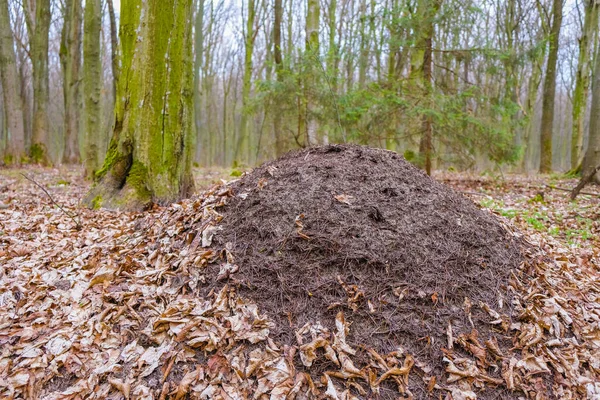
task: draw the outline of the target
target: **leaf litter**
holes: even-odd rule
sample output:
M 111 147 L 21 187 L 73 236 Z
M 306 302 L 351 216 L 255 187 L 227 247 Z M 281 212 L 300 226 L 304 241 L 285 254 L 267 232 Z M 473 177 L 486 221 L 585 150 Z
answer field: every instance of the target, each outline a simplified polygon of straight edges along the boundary
M 498 398 L 598 398 L 600 391 L 600 296 L 597 246 L 574 250 L 550 236 L 533 231 L 498 216 L 509 234 L 524 242 L 522 262 L 509 272 L 507 290 L 512 305 L 487 304 L 464 298 L 461 308 L 476 326 L 466 330 L 444 320 L 444 344 L 440 348 L 439 359 L 428 359 L 426 351 L 410 352 L 400 346 L 382 352 L 377 341 L 354 341 L 354 308 L 370 310 L 368 294 L 360 285 L 335 278 L 344 300 L 330 309 L 333 318 L 311 317 L 293 332 L 293 340 L 286 343 L 274 317 L 243 292 L 245 268 L 233 245 L 214 245 L 222 233 L 226 206 L 236 199 L 235 182 L 214 187 L 190 200 L 141 214 L 77 209 L 77 201 L 87 188 L 73 172 L 68 186 L 55 185 L 58 171 L 34 170 L 33 174 L 65 208 L 79 212 L 82 229 L 44 198 L 32 184 L 3 174 L 2 200 L 10 206 L 0 212 L 0 397 L 57 399 L 96 398 L 126 399 L 195 398 L 209 399 L 266 398 L 278 399 L 417 398 L 473 399 L 494 395 Z M 290 224 L 291 233 L 312 235 L 307 215 Z M 510 337 L 511 348 L 501 347 L 495 337 L 480 334 L 487 331 Z M 401 286 L 392 293 L 398 299 L 410 299 L 411 293 Z M 436 293 L 426 293 L 421 300 L 436 303 Z M 214 284 L 221 269 L 228 275 Z M 277 176 L 279 168 L 269 168 L 270 176 Z M 361 200 L 355 195 L 348 207 Z M 486 320 L 472 315 L 485 312 Z M 438 293 L 437 304 L 445 300 Z

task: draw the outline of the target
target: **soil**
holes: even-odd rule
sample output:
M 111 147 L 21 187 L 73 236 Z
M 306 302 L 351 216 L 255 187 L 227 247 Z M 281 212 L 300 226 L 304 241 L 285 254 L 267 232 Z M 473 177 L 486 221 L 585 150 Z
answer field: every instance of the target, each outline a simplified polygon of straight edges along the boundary
M 235 196 L 219 211 L 224 217 L 213 243 L 218 248 L 229 247 L 240 269 L 229 278 L 238 283 L 241 294 L 254 300 L 276 324 L 272 337 L 284 344 L 296 344 L 294 332 L 309 321 L 318 321 L 333 329 L 335 316 L 340 309 L 351 323 L 349 344 L 362 349 L 372 347 L 383 354 L 401 348 L 433 367 L 442 376 L 442 348 L 447 347 L 447 327 L 451 323 L 454 336 L 476 329 L 482 342 L 494 336 L 503 351 L 511 347 L 509 335 L 492 330 L 489 315 L 478 306 L 481 301 L 506 314 L 511 315 L 511 304 L 507 286 L 509 274 L 522 260 L 520 247 L 495 218 L 452 189 L 435 181 L 394 152 L 352 145 L 329 145 L 290 153 L 245 175 L 231 186 Z M 500 390 L 495 393 L 488 391 L 478 398 L 512 398 L 509 393 Z M 354 303 L 347 300 L 356 292 L 362 292 Z M 225 283 L 214 280 L 209 286 L 220 287 Z M 219 268 L 213 264 L 214 273 L 206 276 L 216 276 Z

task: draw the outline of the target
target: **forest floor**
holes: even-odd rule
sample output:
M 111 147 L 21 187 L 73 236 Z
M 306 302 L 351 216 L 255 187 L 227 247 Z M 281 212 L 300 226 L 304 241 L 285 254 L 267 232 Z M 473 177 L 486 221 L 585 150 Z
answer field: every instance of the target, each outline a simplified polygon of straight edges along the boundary
M 78 168 L 48 169 L 29 167 L 21 169 L 0 169 L 0 398 L 186 398 L 243 398 L 249 395 L 271 394 L 271 398 L 282 398 L 306 385 L 332 398 L 344 399 L 364 389 L 352 380 L 352 391 L 344 390 L 333 377 L 359 378 L 352 361 L 342 361 L 342 374 L 326 375 L 317 383 L 294 369 L 293 350 L 281 348 L 269 338 L 269 323 L 252 303 L 237 297 L 228 287 L 201 300 L 190 295 L 204 279 L 192 266 L 204 266 L 212 256 L 211 251 L 190 254 L 177 235 L 184 231 L 179 221 L 210 204 L 218 204 L 225 193 L 222 185 L 202 197 L 166 207 L 156 207 L 145 213 L 130 213 L 82 208 L 79 203 L 89 186 Z M 588 186 L 575 202 L 568 199 L 568 192 L 578 181 L 562 176 L 533 176 L 511 175 L 496 177 L 454 173 L 436 173 L 433 178 L 450 186 L 500 218 L 511 229 L 542 250 L 553 261 L 536 267 L 521 299 L 530 313 L 528 323 L 513 330 L 515 343 L 524 343 L 529 355 L 510 363 L 510 370 L 502 372 L 507 389 L 524 388 L 535 394 L 535 378 L 551 370 L 560 372 L 553 384 L 560 398 L 600 398 L 600 250 L 600 187 Z M 445 368 L 455 386 L 443 388 L 453 400 L 474 398 L 472 392 L 460 382 L 466 380 L 478 383 L 483 375 L 471 366 L 450 365 Z M 392 369 L 389 358 L 376 357 L 380 375 L 369 376 L 367 385 L 373 390 L 388 377 L 394 377 L 401 391 L 402 377 L 412 367 L 407 358 Z M 231 171 L 223 169 L 195 169 L 197 188 L 206 188 L 222 179 L 232 179 Z M 344 343 L 344 321 L 340 319 L 336 338 Z M 520 367 L 529 381 L 515 382 Z M 576 337 L 562 337 L 568 329 Z M 440 388 L 433 377 L 428 384 Z

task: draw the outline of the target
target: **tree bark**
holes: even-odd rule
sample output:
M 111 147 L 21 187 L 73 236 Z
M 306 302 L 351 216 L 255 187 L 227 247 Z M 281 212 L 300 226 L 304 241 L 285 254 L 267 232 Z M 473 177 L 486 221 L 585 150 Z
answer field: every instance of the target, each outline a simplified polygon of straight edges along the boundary
M 63 74 L 63 89 L 65 116 L 65 137 L 63 158 L 63 162 L 69 164 L 77 163 L 80 159 L 79 154 L 80 114 L 81 106 L 80 71 L 81 65 L 82 7 L 81 0 L 66 0 L 65 9 L 64 22 L 61 39 L 60 57 Z
M 33 162 L 47 165 L 51 163 L 48 152 L 49 136 L 49 117 L 48 113 L 49 93 L 49 79 L 48 58 L 49 32 L 51 17 L 50 0 L 32 0 L 25 3 L 24 7 L 30 43 L 30 50 L 32 66 L 33 84 L 33 98 L 32 143 L 30 149 L 30 157 Z
M 360 44 L 358 65 L 359 69 L 358 74 L 358 85 L 360 89 L 364 89 L 366 83 L 367 71 L 369 60 L 369 51 L 368 46 L 370 45 L 368 36 L 366 30 L 367 10 L 366 0 L 360 0 L 359 11 L 359 22 L 360 26 L 359 33 L 359 42 Z
M 99 157 L 99 150 L 102 136 L 101 109 L 102 69 L 100 47 L 101 19 L 101 0 L 86 0 L 84 18 L 83 56 L 84 56 L 83 67 L 84 109 L 85 165 L 85 174 L 89 179 L 93 179 L 95 172 L 98 170 L 100 162 Z
M 16 58 L 18 71 L 19 87 L 20 93 L 19 91 L 23 114 L 25 142 L 25 150 L 28 155 L 29 153 L 29 148 L 31 144 L 32 128 L 31 97 L 28 90 L 28 82 L 29 82 L 27 70 L 28 70 L 28 55 L 25 49 L 21 46 L 16 46 Z M 23 27 L 21 22 L 20 26 L 15 26 L 13 33 L 16 39 L 18 30 L 23 34 Z
M 339 47 L 336 41 L 336 33 L 337 25 L 336 21 L 337 7 L 337 0 L 330 0 L 328 10 L 328 26 L 329 30 L 327 62 L 327 73 L 333 94 L 337 96 L 338 88 L 338 78 L 339 56 Z
M 146 208 L 153 203 L 164 204 L 189 195 L 193 189 L 191 166 L 194 145 L 192 32 L 193 0 L 123 0 L 121 4 L 120 35 L 120 50 L 122 65 L 115 108 L 115 127 L 103 168 L 95 174 L 96 183 L 84 200 L 91 206 L 137 210 Z
M 411 54 L 411 70 L 409 78 L 409 83 L 423 98 L 426 104 L 430 104 L 432 92 L 432 69 L 433 63 L 432 54 L 432 42 L 434 31 L 434 19 L 441 6 L 441 0 L 419 0 L 417 7 L 416 14 L 413 18 L 413 23 L 415 27 L 416 36 L 414 40 L 414 47 Z M 421 163 L 427 174 L 431 175 L 432 163 L 433 141 L 433 125 L 431 117 L 428 113 L 424 113 L 421 118 L 421 136 L 419 148 L 420 158 Z
M 4 160 L 6 164 L 20 164 L 25 154 L 25 140 L 24 119 L 21 99 L 19 93 L 19 82 L 14 49 L 13 35 L 10 23 L 8 0 L 0 0 L 0 80 L 1 84 L 8 131 L 7 139 L 8 141 Z
M 589 126 L 589 140 L 588 147 L 586 151 L 582 166 L 582 176 L 590 175 L 596 166 L 600 165 L 600 50 L 596 56 L 594 71 L 594 77 L 592 85 L 592 95 Z M 600 177 L 598 173 L 594 173 L 589 180 L 600 184 Z
M 401 53 L 400 52 L 400 45 L 402 33 L 400 22 L 400 12 L 398 2 L 398 0 L 391 0 L 390 5 L 390 13 L 388 25 L 388 69 L 387 73 L 388 83 L 392 88 L 396 85 L 401 71 L 397 67 Z
M 245 160 L 249 162 L 251 153 L 248 128 L 248 117 L 251 85 L 252 83 L 253 56 L 255 40 L 256 36 L 254 27 L 256 15 L 256 9 L 255 0 L 248 0 L 246 23 L 244 38 L 244 69 L 242 89 L 242 114 L 240 120 L 240 131 L 237 146 L 235 152 L 235 161 Z
M 194 69 L 194 110 L 195 132 L 197 138 L 196 161 L 199 161 L 199 157 L 202 153 L 202 120 L 201 116 L 202 108 L 201 77 L 200 73 L 202 68 L 204 48 L 204 37 L 203 33 L 204 21 L 204 12 L 205 0 L 199 0 L 198 8 L 196 11 L 194 47 L 195 48 Z
M 116 96 L 117 84 L 119 77 L 118 49 L 118 42 L 116 22 L 115 14 L 114 9 L 113 0 L 107 0 L 110 24 L 111 48 L 111 66 L 113 78 L 113 96 Z
M 552 150 L 553 128 L 555 98 L 556 86 L 556 75 L 560 33 L 562 22 L 562 14 L 563 0 L 553 0 L 552 15 L 552 25 L 550 30 L 549 45 L 549 52 L 546 71 L 546 75 L 544 79 L 543 98 L 540 141 L 541 154 L 539 171 L 542 173 L 548 173 L 552 171 Z
M 570 196 L 570 200 L 575 200 L 575 199 L 579 194 L 584 187 L 589 183 L 594 180 L 595 176 L 600 172 L 600 164 L 597 165 L 597 166 L 590 171 L 587 172 L 581 179 L 576 186 L 571 192 Z
M 432 117 L 428 115 L 422 115 L 422 134 L 420 148 L 420 152 L 424 159 L 424 164 L 427 175 L 431 175 L 432 169 L 433 135 L 433 124 Z M 426 41 L 426 46 L 423 63 L 423 74 L 426 90 L 426 96 L 430 97 L 432 93 L 432 39 L 430 36 Z
M 573 99 L 572 114 L 573 118 L 571 146 L 571 170 L 576 171 L 581 166 L 583 151 L 584 128 L 585 112 L 587 105 L 591 69 L 590 66 L 590 57 L 591 49 L 597 28 L 600 5 L 596 0 L 584 0 L 584 6 L 585 10 L 584 23 L 582 29 L 582 34 L 579 40 L 579 52 Z
M 283 16 L 283 11 L 282 0 L 274 0 L 274 15 L 273 38 L 274 58 L 277 81 L 281 86 L 283 83 L 283 63 L 281 45 L 282 45 L 281 38 L 281 32 Z M 282 128 L 282 119 L 281 112 L 276 111 L 274 115 L 273 126 L 275 141 L 275 156 L 278 157 L 282 155 L 284 151 Z
M 308 0 L 307 6 L 306 25 L 306 51 L 305 60 L 307 67 L 305 82 L 306 114 L 306 123 L 308 146 L 314 146 L 318 144 L 318 124 L 315 114 L 316 108 L 314 92 L 318 89 L 318 76 L 319 72 L 317 68 L 320 62 L 319 57 L 319 33 L 320 9 L 319 0 Z
M 499 37 L 504 40 L 504 53 L 503 62 L 505 79 L 503 104 L 506 110 L 510 110 L 518 101 L 517 97 L 518 89 L 521 85 L 518 81 L 517 72 L 517 67 L 518 58 L 517 54 L 518 40 L 518 32 L 520 17 L 517 11 L 517 2 L 514 0 L 509 0 L 504 4 L 498 3 L 503 9 L 503 18 L 499 18 L 498 24 L 502 27 L 498 31 Z M 503 121 L 502 126 L 512 131 L 516 129 L 515 122 L 517 116 L 516 112 L 503 112 L 502 117 Z
M 528 171 L 528 162 L 530 163 L 532 158 L 534 141 L 533 138 L 534 128 L 535 106 L 538 96 L 538 90 L 541 80 L 543 60 L 536 62 L 534 60 L 528 81 L 528 88 L 524 111 L 526 115 L 526 123 L 523 130 L 524 131 L 523 138 L 523 155 L 521 161 L 521 171 Z

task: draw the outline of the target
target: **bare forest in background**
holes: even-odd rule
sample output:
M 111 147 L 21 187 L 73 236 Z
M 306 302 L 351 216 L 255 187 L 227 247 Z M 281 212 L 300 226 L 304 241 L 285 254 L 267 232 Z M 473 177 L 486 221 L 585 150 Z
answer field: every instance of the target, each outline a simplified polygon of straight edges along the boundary
M 427 170 L 436 169 L 580 172 L 600 164 L 600 111 L 599 2 L 595 0 L 466 0 L 196 0 L 193 5 L 194 123 L 195 136 L 194 163 L 201 166 L 252 166 L 295 148 L 335 142 L 350 142 L 391 149 Z M 115 125 L 115 96 L 121 63 L 119 49 L 121 3 L 110 0 L 0 0 L 0 154 L 5 165 L 32 162 L 47 164 L 83 163 L 90 178 L 101 167 Z

